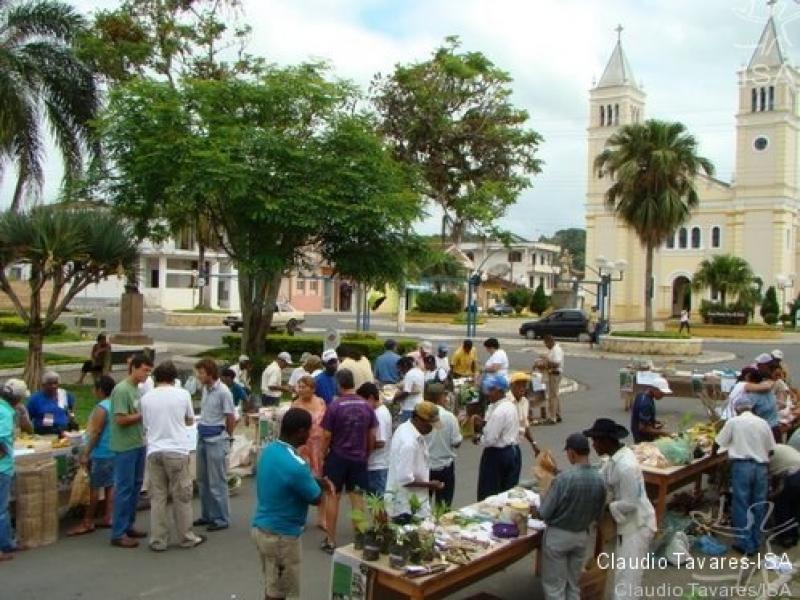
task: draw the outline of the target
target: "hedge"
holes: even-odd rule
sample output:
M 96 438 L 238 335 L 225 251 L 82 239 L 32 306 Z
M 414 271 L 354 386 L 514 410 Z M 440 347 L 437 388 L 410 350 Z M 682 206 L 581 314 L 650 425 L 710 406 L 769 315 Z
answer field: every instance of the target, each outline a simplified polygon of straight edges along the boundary
M 323 340 L 322 336 L 287 335 L 279 334 L 266 337 L 265 351 L 269 354 L 276 354 L 283 351 L 289 352 L 295 360 L 304 352 L 309 352 L 320 356 L 323 349 Z M 342 345 L 357 349 L 371 360 L 377 358 L 384 350 L 384 340 L 362 334 L 356 337 L 344 333 L 342 337 Z M 401 355 L 417 349 L 418 341 L 414 339 L 399 339 L 397 351 Z M 241 335 L 225 335 L 222 339 L 223 343 L 234 351 L 239 352 L 241 345 Z
M 420 312 L 437 313 L 458 313 L 462 308 L 463 302 L 456 294 L 450 293 L 420 292 L 416 298 L 416 307 Z
M 2 316 L 0 319 L 0 333 L 7 333 L 25 335 L 29 334 L 29 327 L 27 323 L 17 316 Z M 67 330 L 67 326 L 59 321 L 51 325 L 46 331 L 47 334 L 57 335 L 62 334 Z

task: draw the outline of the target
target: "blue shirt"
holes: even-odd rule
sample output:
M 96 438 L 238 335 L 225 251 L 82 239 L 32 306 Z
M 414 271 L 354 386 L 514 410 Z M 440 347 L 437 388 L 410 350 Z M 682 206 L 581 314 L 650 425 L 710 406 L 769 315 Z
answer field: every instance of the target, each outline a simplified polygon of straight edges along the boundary
M 327 406 L 333 401 L 338 389 L 338 387 L 335 375 L 328 375 L 325 371 L 316 376 L 315 380 L 316 384 L 315 389 L 315 394 L 324 400 Z
M 110 399 L 106 398 L 98 403 L 94 410 L 105 411 L 105 417 L 104 426 L 97 443 L 89 456 L 93 459 L 108 459 L 112 458 L 116 455 L 110 448 L 111 426 L 110 428 L 111 403 Z
M 238 406 L 247 399 L 247 392 L 243 386 L 238 383 L 234 381 L 230 387 L 230 390 L 233 397 L 234 405 Z
M 631 433 L 636 444 L 645 441 L 653 441 L 656 437 L 655 435 L 639 432 L 639 425 L 654 425 L 656 420 L 656 411 L 654 398 L 650 395 L 643 392 L 636 396 L 631 412 Z
M 376 359 L 374 365 L 376 378 L 382 383 L 397 383 L 400 379 L 400 374 L 397 365 L 397 363 L 401 357 L 393 351 L 387 350 Z
M 27 409 L 34 427 L 35 432 L 41 434 L 54 433 L 66 430 L 69 422 L 69 416 L 67 411 L 73 409 L 75 404 L 74 396 L 70 393 L 59 389 L 56 397 L 48 397 L 42 391 L 38 391 L 29 398 L 27 405 Z M 44 421 L 46 415 L 52 415 L 53 423 L 45 426 Z M 65 401 L 59 405 L 58 396 L 62 394 L 65 396 Z
M 15 409 L 8 404 L 4 399 L 0 399 L 0 444 L 3 448 L 5 452 L 0 458 L 0 474 L 5 475 L 14 475 L 14 424 L 16 413 Z
M 322 490 L 314 478 L 309 466 L 290 445 L 278 439 L 267 445 L 262 451 L 257 465 L 256 474 L 257 504 L 252 522 L 253 526 L 276 534 L 290 536 L 300 536 L 305 526 L 309 504 L 315 503 L 320 497 Z
M 765 393 L 750 393 L 750 396 L 754 401 L 752 412 L 766 421 L 771 428 L 779 425 L 779 418 L 776 398 L 773 392 L 770 391 Z

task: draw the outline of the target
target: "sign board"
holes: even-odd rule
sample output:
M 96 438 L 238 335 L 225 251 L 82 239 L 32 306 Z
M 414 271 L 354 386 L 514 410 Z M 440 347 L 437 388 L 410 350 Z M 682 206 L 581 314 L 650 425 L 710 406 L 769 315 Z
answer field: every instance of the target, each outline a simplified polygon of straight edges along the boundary
M 323 351 L 329 350 L 333 350 L 337 349 L 341 342 L 341 338 L 340 334 L 338 330 L 334 328 L 330 328 L 325 331 L 323 342 Z

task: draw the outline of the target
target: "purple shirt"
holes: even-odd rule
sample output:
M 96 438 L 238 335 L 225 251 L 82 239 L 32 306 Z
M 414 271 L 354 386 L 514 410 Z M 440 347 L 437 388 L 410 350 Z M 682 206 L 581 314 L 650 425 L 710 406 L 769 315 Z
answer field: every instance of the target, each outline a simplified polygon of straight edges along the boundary
M 339 456 L 353 461 L 367 463 L 368 459 L 368 434 L 369 430 L 377 427 L 378 423 L 373 409 L 364 399 L 356 395 L 344 395 L 339 397 L 328 406 L 322 421 L 322 428 L 331 433 L 331 450 Z

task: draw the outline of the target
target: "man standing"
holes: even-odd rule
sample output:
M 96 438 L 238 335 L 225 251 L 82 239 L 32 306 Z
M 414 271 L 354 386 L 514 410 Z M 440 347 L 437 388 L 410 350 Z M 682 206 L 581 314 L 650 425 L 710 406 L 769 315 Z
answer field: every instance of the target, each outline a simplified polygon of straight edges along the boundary
M 602 478 L 596 468 L 589 464 L 589 440 L 579 432 L 567 437 L 565 449 L 571 467 L 557 475 L 544 498 L 538 511 L 540 517 L 547 525 L 543 541 L 542 581 L 545 599 L 550 600 L 580 600 L 579 578 L 587 556 L 587 549 L 593 546 L 591 535 L 594 526 L 602 514 L 606 499 L 606 489 Z
M 600 327 L 598 312 L 596 306 L 592 306 L 588 315 L 587 330 L 589 337 L 589 348 L 592 349 L 595 343 L 599 343 Z
M 623 569 L 616 569 L 614 573 L 614 591 L 616 599 L 639 598 L 643 572 L 641 566 L 649 550 L 649 545 L 657 529 L 655 511 L 646 494 L 642 471 L 633 451 L 620 442 L 630 434 L 625 427 L 607 418 L 596 419 L 591 429 L 583 431 L 583 435 L 591 439 L 596 453 L 601 457 L 608 457 L 600 472 L 610 495 L 609 509 L 617 527 L 617 544 L 614 557 L 627 566 Z
M 149 493 L 151 500 L 151 527 L 149 548 L 156 552 L 167 551 L 170 528 L 167 521 L 167 501 L 171 496 L 173 521 L 182 548 L 193 548 L 203 543 L 207 539 L 192 531 L 192 510 L 193 482 L 189 466 L 188 427 L 194 425 L 194 412 L 190 394 L 184 389 L 174 386 L 174 381 L 177 377 L 177 369 L 170 360 L 157 365 L 153 372 L 155 388 L 141 398 L 141 409 L 147 444 L 147 466 L 149 474 Z
M 118 547 L 127 548 L 139 547 L 137 538 L 145 538 L 147 534 L 134 528 L 137 506 L 144 476 L 145 458 L 144 436 L 140 406 L 139 385 L 147 381 L 153 366 L 152 361 L 147 355 L 139 354 L 131 358 L 128 377 L 116 385 L 110 397 L 112 414 L 110 448 L 115 453 L 114 464 L 114 482 L 115 494 L 112 519 L 111 544 Z
M 530 410 L 530 404 L 527 395 L 531 378 L 530 374 L 523 372 L 516 372 L 511 376 L 510 385 L 510 390 L 513 397 L 517 411 L 519 423 L 519 440 L 526 439 L 530 444 L 536 456 L 540 451 L 531 433 L 529 416 Z M 521 464 L 521 452 L 520 454 L 520 466 Z
M 312 424 L 311 415 L 307 410 L 291 407 L 282 418 L 279 439 L 268 444 L 261 453 L 256 470 L 257 503 L 252 522 L 251 534 L 260 556 L 265 583 L 264 599 L 300 598 L 301 552 L 300 537 L 304 529 L 309 505 L 320 505 L 323 489 L 332 494 L 333 490 L 329 480 L 314 478 L 309 466 L 297 453 L 297 448 L 305 445 L 309 437 Z
M 400 421 L 404 422 L 411 418 L 414 409 L 416 405 L 423 400 L 423 396 L 425 384 L 425 373 L 417 365 L 412 357 L 408 356 L 401 358 L 398 364 L 399 370 L 403 378 L 402 382 L 393 399 L 393 402 L 402 402 L 400 417 Z
M 201 414 L 197 427 L 198 435 L 196 475 L 199 489 L 201 508 L 201 518 L 194 521 L 195 526 L 206 525 L 207 531 L 212 532 L 228 528 L 230 523 L 230 514 L 227 477 L 227 457 L 235 426 L 235 410 L 231 393 L 219 379 L 217 363 L 212 359 L 206 358 L 197 362 L 195 366 L 198 380 L 202 386 Z
M 500 348 L 499 341 L 495 338 L 488 338 L 484 343 L 484 347 L 489 355 L 484 366 L 484 378 L 492 374 L 496 374 L 504 377 L 508 377 L 509 361 L 506 352 Z
M 656 410 L 655 401 L 660 400 L 667 394 L 673 394 L 665 378 L 659 376 L 643 391 L 636 396 L 631 411 L 631 433 L 635 443 L 650 442 L 669 433 L 663 430 L 663 423 L 656 419 Z
M 466 378 L 473 379 L 476 375 L 478 371 L 477 366 L 477 353 L 473 345 L 472 340 L 466 338 L 454 354 L 451 365 L 454 378 Z
M 433 354 L 433 344 L 429 341 L 422 341 L 419 345 L 417 350 L 410 352 L 407 356 L 412 358 L 419 369 L 423 371 L 425 370 L 425 357 Z
M 387 513 L 397 525 L 409 524 L 412 518 L 411 497 L 414 496 L 421 508 L 416 516 L 425 517 L 430 515 L 429 491 L 441 491 L 445 485 L 439 481 L 430 481 L 429 476 L 430 467 L 427 445 L 423 436 L 429 434 L 439 422 L 439 411 L 436 405 L 427 401 L 422 401 L 415 406 L 410 419 L 399 426 L 394 434 L 387 481 L 386 506 Z
M 548 423 L 553 424 L 562 422 L 560 402 L 560 386 L 564 365 L 564 353 L 562 348 L 555 341 L 551 335 L 545 335 L 543 339 L 545 346 L 548 350 L 544 357 L 548 375 L 547 380 Z
M 375 381 L 371 365 L 369 359 L 365 356 L 357 349 L 351 346 L 339 350 L 345 358 L 340 362 L 340 369 L 345 369 L 350 370 L 354 378 L 355 389 L 358 389 L 362 384 Z
M 440 425 L 424 436 L 428 449 L 430 465 L 429 481 L 441 481 L 444 487 L 433 492 L 437 504 L 441 503 L 452 506 L 455 489 L 455 468 L 454 461 L 457 455 L 456 451 L 462 443 L 463 439 L 457 417 L 446 408 L 449 395 L 444 385 L 440 383 L 429 384 L 425 394 L 427 400 L 437 405 Z
M 262 402 L 262 406 L 279 406 L 282 392 L 288 392 L 292 394 L 293 390 L 290 386 L 282 384 L 282 376 L 283 370 L 292 364 L 291 355 L 287 352 L 280 352 L 274 361 L 269 364 L 262 373 L 261 382 Z
M 396 351 L 397 345 L 396 341 L 392 339 L 387 339 L 384 343 L 384 351 L 375 361 L 375 375 L 377 380 L 382 384 L 396 384 L 400 379 L 400 374 L 397 365 L 401 357 Z
M 791 446 L 777 443 L 769 464 L 769 473 L 777 482 L 777 496 L 775 500 L 774 525 L 783 529 L 775 540 L 787 550 L 797 545 L 800 532 L 798 525 L 800 521 L 800 452 Z
M 474 439 L 475 443 L 480 443 L 483 447 L 479 470 L 478 485 L 478 501 L 507 490 L 517 485 L 521 468 L 520 461 L 520 454 L 517 444 L 519 429 L 518 413 L 513 398 L 507 394 L 509 387 L 508 379 L 501 375 L 492 375 L 484 379 L 484 386 L 490 405 L 487 411 L 487 419 L 483 428 L 482 435 Z
M 727 421 L 716 437 L 715 442 L 719 447 L 727 450 L 731 468 L 731 489 L 732 493 L 731 514 L 732 524 L 740 533 L 736 536 L 740 541 L 731 547 L 741 554 L 754 555 L 758 550 L 761 543 L 760 535 L 766 511 L 766 504 L 769 484 L 768 479 L 768 465 L 776 445 L 769 425 L 761 418 L 752 413 L 753 400 L 749 395 L 745 395 L 736 402 L 737 416 Z
M 690 319 L 688 309 L 681 309 L 680 318 L 679 334 L 682 333 L 685 328 L 687 332 L 691 337 Z
M 327 406 L 333 402 L 338 390 L 338 385 L 336 379 L 336 375 L 339 364 L 338 356 L 335 350 L 330 349 L 323 352 L 321 359 L 323 364 L 324 370 L 315 377 L 316 386 L 315 387 L 315 392 L 317 396 L 323 399 Z
M 367 476 L 368 482 L 367 491 L 371 494 L 382 497 L 385 493 L 391 446 L 392 432 L 392 416 L 388 409 L 382 401 L 380 393 L 376 384 L 368 381 L 357 389 L 357 394 L 366 400 L 374 410 L 378 425 L 376 432 L 375 448 L 369 455 Z
M 322 472 L 334 485 L 335 493 L 325 500 L 326 521 L 329 525 L 328 536 L 323 542 L 320 549 L 331 554 L 336 546 L 336 527 L 341 493 L 345 490 L 349 493 L 352 509 L 364 510 L 362 492 L 368 488 L 367 464 L 369 455 L 375 447 L 376 433 L 378 422 L 373 408 L 360 396 L 355 393 L 353 375 L 349 370 L 342 369 L 337 372 L 336 377 L 340 390 L 339 396 L 328 407 L 322 420 L 323 436 L 323 456 L 328 451 Z
M 48 371 L 43 374 L 41 390 L 33 394 L 28 401 L 27 406 L 28 413 L 33 423 L 35 434 L 55 434 L 59 435 L 71 427 L 75 427 L 74 415 L 75 399 L 73 395 L 60 387 L 60 376 L 53 371 Z
M 14 444 L 15 418 L 17 414 L 16 406 L 28 396 L 28 389 L 24 382 L 18 379 L 10 379 L 0 386 L 0 563 L 13 559 L 17 546 L 13 539 L 9 509 L 11 485 L 15 475 Z

